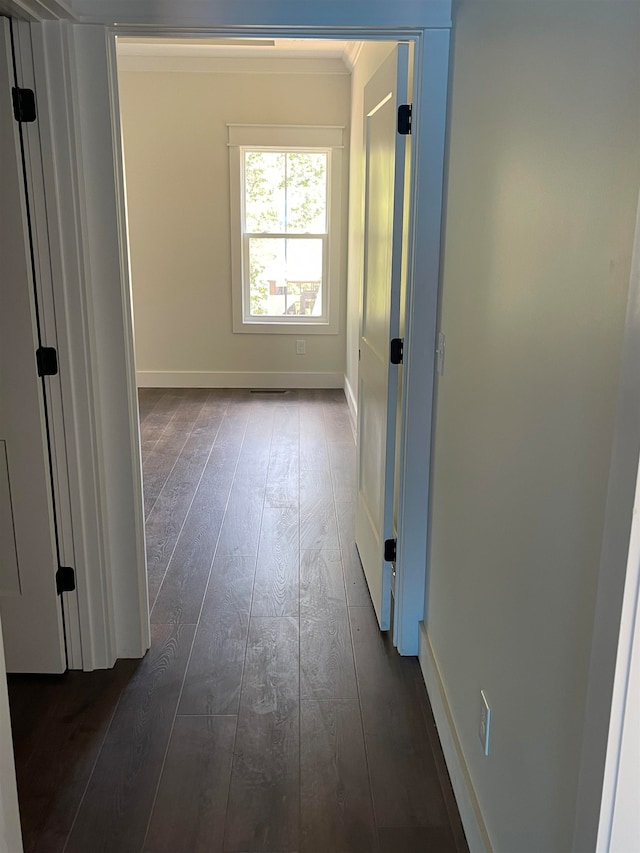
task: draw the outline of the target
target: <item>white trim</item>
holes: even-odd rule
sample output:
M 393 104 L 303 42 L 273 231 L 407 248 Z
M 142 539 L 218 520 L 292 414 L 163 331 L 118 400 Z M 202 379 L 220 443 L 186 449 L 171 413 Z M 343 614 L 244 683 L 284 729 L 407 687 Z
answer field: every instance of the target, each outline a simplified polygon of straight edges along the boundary
M 126 381 L 129 412 L 137 412 L 138 403 L 134 337 L 134 325 L 130 266 L 124 158 L 117 155 L 122 145 L 122 132 L 120 115 L 116 42 L 105 31 L 103 35 L 106 51 L 108 84 L 111 113 L 112 147 L 115 182 L 116 221 L 120 256 L 120 286 L 123 311 Z M 136 573 L 137 585 L 137 631 L 127 629 L 121 646 L 118 651 L 120 657 L 142 657 L 151 646 L 150 609 L 146 571 L 146 538 L 143 496 L 143 479 L 139 417 L 129 418 L 129 447 L 131 454 L 131 473 L 134 497 L 133 511 L 136 565 L 141 569 Z
M 404 359 L 402 390 L 402 415 L 400 438 L 396 595 L 396 638 L 399 652 L 404 655 L 417 655 L 419 642 L 418 625 L 424 614 L 430 497 L 431 437 L 433 413 L 433 395 L 440 268 L 445 139 L 450 32 L 443 30 L 426 30 L 415 49 L 412 134 L 412 163 L 406 299 L 405 304 Z
M 144 55 L 124 53 L 119 46 L 118 51 L 118 67 L 120 71 L 154 73 L 187 73 L 277 75 L 318 75 L 347 76 L 351 73 L 340 58 L 320 59 L 245 57 L 224 57 L 208 56 Z
M 419 662 L 431 705 L 452 786 L 468 844 L 470 853 L 490 853 L 493 849 L 462 749 L 461 743 L 455 727 L 454 719 L 424 621 L 420 622 L 419 643 Z
M 354 438 L 357 434 L 357 400 L 348 378 L 345 373 L 343 387 L 348 407 L 352 429 L 354 433 Z
M 364 42 L 360 41 L 356 41 L 354 42 L 350 42 L 343 55 L 345 63 L 351 72 L 354 69 L 360 56 L 361 52 L 363 48 Z
M 306 389 L 330 389 L 343 387 L 344 377 L 341 372 L 271 372 L 221 371 L 137 371 L 138 388 L 219 388 Z
M 90 565 L 87 571 L 96 603 L 103 608 L 106 642 L 97 648 L 104 652 L 102 666 L 112 666 L 117 657 L 142 657 L 148 648 L 149 624 L 145 577 L 140 449 L 135 440 L 135 379 L 130 319 L 131 307 L 123 272 L 124 247 L 121 243 L 119 164 L 115 162 L 118 122 L 112 114 L 114 101 L 110 87 L 115 73 L 104 28 L 71 26 L 68 51 L 72 59 L 71 90 L 75 150 L 71 168 L 77 170 L 81 234 L 82 268 L 81 294 L 87 303 L 86 349 L 89 353 L 92 383 L 89 398 L 95 419 L 92 433 L 97 444 L 97 478 L 99 490 L 98 522 L 103 536 L 103 570 L 97 573 Z
M 46 117 L 46 104 L 38 121 L 24 125 L 25 157 L 34 245 L 34 259 L 36 267 L 35 284 L 37 289 L 42 345 L 54 347 L 60 354 L 57 319 L 52 274 L 52 248 L 50 244 L 47 217 L 47 203 L 44 180 L 42 147 L 40 126 Z M 78 561 L 74 542 L 74 527 L 71 499 L 63 393 L 63 376 L 59 374 L 46 380 L 46 391 L 54 499 L 56 508 L 56 531 L 61 565 L 75 567 Z M 83 662 L 77 590 L 63 593 L 63 615 L 65 628 L 66 654 L 69 668 L 82 670 Z M 35 76 L 35 60 L 32 46 L 31 27 L 27 22 L 17 21 L 14 25 L 16 62 L 19 70 L 20 85 L 37 90 Z M 65 372 L 67 365 L 63 358 L 60 371 Z
M 79 173 L 82 167 L 75 123 L 73 97 L 73 55 L 69 39 L 69 28 L 63 24 L 45 24 L 31 27 L 38 106 L 38 112 L 51 258 L 52 283 L 58 335 L 60 371 L 74 547 L 80 638 L 82 657 L 79 661 L 74 650 L 70 664 L 88 670 L 113 666 L 115 657 L 106 569 L 104 518 L 100 481 L 99 447 L 94 402 L 95 387 L 91 363 L 92 353 L 89 324 L 89 295 L 85 286 L 88 276 L 83 249 L 82 204 L 79 188 Z
M 310 148 L 331 149 L 344 147 L 344 126 L 304 125 L 295 125 L 228 123 L 227 128 L 228 145 L 263 148 L 275 147 L 292 148 Z

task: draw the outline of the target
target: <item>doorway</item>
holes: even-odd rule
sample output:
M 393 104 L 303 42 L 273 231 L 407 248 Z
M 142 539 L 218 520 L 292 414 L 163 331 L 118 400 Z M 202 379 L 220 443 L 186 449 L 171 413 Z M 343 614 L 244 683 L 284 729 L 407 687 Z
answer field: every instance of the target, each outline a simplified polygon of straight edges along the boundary
M 426 328 L 435 327 L 437 292 L 438 252 L 433 250 L 439 240 L 415 242 L 411 227 L 407 250 L 407 286 L 405 296 L 405 354 L 413 354 L 405 370 L 406 378 L 403 389 L 413 389 L 411 394 L 403 393 L 400 418 L 403 424 L 399 454 L 399 469 L 402 482 L 398 497 L 398 612 L 396 639 L 401 654 L 415 654 L 418 647 L 418 623 L 422 614 L 425 584 L 423 565 L 426 552 L 426 515 L 428 503 L 428 455 L 424 455 L 425 437 L 430 430 L 431 380 L 424 382 L 424 375 L 431 376 L 435 356 L 429 345 L 435 335 L 422 335 L 418 342 L 409 333 L 417 315 L 426 319 Z M 422 58 L 416 60 L 412 74 L 414 85 L 413 131 L 416 163 L 435 147 L 443 151 L 445 103 L 435 79 L 444 71 L 443 61 L 448 51 L 448 34 L 426 31 L 419 37 L 408 34 L 407 39 L 415 42 Z M 439 221 L 442 183 L 442 161 L 436 157 L 424 168 L 415 170 L 411 183 L 408 208 L 415 225 L 424 220 L 424 234 L 435 235 L 431 228 Z M 428 280 L 433 282 L 434 290 L 414 287 L 414 268 L 423 261 Z M 418 134 L 422 115 L 433 119 L 428 140 Z M 347 356 L 353 379 L 353 335 Z M 266 32 L 255 29 L 242 34 L 263 38 Z M 433 87 L 427 92 L 422 84 L 425 78 L 432 79 Z M 404 524 L 405 506 L 412 517 L 410 524 Z M 130 383 L 135 384 L 133 365 L 129 363 Z M 117 103 L 116 89 L 111 92 L 111 103 Z M 355 395 L 347 388 L 347 398 L 355 401 Z M 128 36 L 126 29 L 118 29 L 118 36 Z M 413 463 L 410 467 L 406 463 L 409 450 Z M 121 236 L 124 243 L 124 220 L 121 220 Z M 421 366 L 421 377 L 411 374 Z M 121 196 L 124 200 L 124 177 L 122 177 Z M 118 125 L 118 114 L 112 117 Z M 432 47 L 425 54 L 427 43 Z M 446 83 L 446 72 L 441 80 Z M 89 156 L 98 156 L 93 150 Z
M 409 47 L 403 44 L 401 62 L 395 58 L 395 42 L 362 43 L 332 40 L 179 38 L 124 37 L 118 38 L 118 83 L 125 175 L 138 385 L 156 387 L 345 388 L 355 420 L 359 364 L 349 375 L 345 350 L 354 346 L 375 354 L 368 373 L 368 391 L 381 373 L 382 397 L 361 416 L 363 442 L 373 443 L 359 452 L 368 465 L 363 482 L 375 484 L 381 495 L 358 489 L 368 502 L 360 517 L 369 519 L 371 506 L 385 503 L 384 517 L 366 524 L 366 549 L 359 543 L 375 601 L 385 600 L 387 613 L 379 616 L 382 629 L 389 628 L 390 568 L 383 565 L 383 540 L 391 531 L 395 449 L 393 433 L 387 426 L 396 420 L 397 382 L 387 384 L 386 373 L 397 374 L 387 361 L 388 338 L 397 336 L 403 233 L 404 153 L 409 140 L 396 132 L 397 84 L 406 100 Z M 368 105 L 364 93 L 378 65 L 387 69 L 375 85 L 383 110 Z M 383 287 L 372 300 L 364 270 L 377 271 Z M 376 136 L 364 116 L 365 109 L 376 111 Z M 147 521 L 155 498 L 144 495 Z M 385 227 L 371 213 L 383 207 Z M 372 349 L 369 328 L 378 332 Z M 149 576 L 157 570 L 151 556 Z

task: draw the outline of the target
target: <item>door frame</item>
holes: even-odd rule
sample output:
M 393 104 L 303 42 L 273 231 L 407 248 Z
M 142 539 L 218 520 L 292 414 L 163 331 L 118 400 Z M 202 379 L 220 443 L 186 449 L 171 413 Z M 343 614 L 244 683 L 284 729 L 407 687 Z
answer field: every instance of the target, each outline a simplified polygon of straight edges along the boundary
M 399 462 L 399 487 L 394 626 L 394 640 L 401 655 L 417 655 L 419 648 L 419 623 L 423 616 L 426 586 L 427 536 L 429 504 L 430 458 L 431 435 L 439 280 L 450 32 L 448 28 L 331 27 L 241 26 L 210 27 L 198 29 L 153 25 L 123 26 L 106 28 L 111 114 L 116 171 L 116 185 L 121 262 L 125 282 L 123 312 L 127 319 L 130 350 L 127 357 L 128 385 L 136 387 L 126 213 L 126 205 L 117 72 L 116 36 L 161 37 L 325 38 L 361 41 L 406 41 L 413 44 L 413 94 L 411 175 L 407 211 L 408 241 L 405 302 L 404 375 L 402 386 Z

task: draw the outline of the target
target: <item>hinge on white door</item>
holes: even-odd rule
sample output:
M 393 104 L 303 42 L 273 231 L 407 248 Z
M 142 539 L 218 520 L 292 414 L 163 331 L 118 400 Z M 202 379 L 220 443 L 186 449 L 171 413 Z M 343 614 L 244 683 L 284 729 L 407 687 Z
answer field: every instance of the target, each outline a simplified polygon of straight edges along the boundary
M 384 545 L 384 562 L 396 562 L 397 544 L 397 539 L 393 538 L 385 540 Z
M 403 363 L 403 338 L 393 338 L 390 343 L 390 360 L 391 364 L 398 365 Z
M 60 566 L 56 573 L 56 584 L 57 592 L 59 595 L 65 592 L 69 592 L 74 591 L 76 587 L 75 580 L 75 572 L 73 568 L 64 566 Z
M 12 87 L 12 96 L 14 117 L 16 121 L 24 123 L 30 123 L 36 121 L 36 109 L 35 94 L 33 90 L 28 88 Z
M 36 353 L 36 360 L 38 375 L 40 377 L 57 375 L 58 371 L 57 350 L 52 347 L 39 347 Z
M 398 106 L 397 117 L 397 132 L 401 135 L 410 135 L 412 132 L 412 104 L 403 104 Z

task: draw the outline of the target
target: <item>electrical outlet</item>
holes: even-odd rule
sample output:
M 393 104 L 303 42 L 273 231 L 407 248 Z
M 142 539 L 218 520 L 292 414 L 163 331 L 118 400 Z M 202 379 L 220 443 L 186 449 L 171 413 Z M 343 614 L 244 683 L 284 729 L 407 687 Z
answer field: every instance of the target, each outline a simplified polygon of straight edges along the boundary
M 302 355 L 306 353 L 306 341 L 304 340 L 296 340 L 296 354 Z
M 484 756 L 489 756 L 490 729 L 491 719 L 491 710 L 486 697 L 484 691 L 481 691 L 480 696 L 481 696 L 480 711 L 479 734 L 480 739 L 483 749 Z

